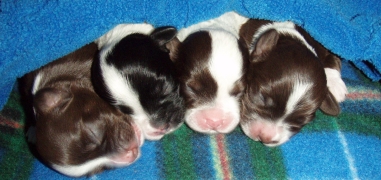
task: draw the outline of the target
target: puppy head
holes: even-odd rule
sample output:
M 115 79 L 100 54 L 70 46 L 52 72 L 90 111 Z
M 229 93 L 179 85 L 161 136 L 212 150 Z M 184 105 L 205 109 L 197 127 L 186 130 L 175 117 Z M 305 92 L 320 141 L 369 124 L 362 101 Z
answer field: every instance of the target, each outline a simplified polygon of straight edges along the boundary
M 186 108 L 185 121 L 193 130 L 204 133 L 227 133 L 233 130 L 239 124 L 239 113 L 240 105 L 239 100 L 244 89 L 244 79 L 243 77 L 245 64 L 248 60 L 247 49 L 232 35 L 224 31 L 214 30 L 196 32 L 190 35 L 181 43 L 177 54 L 175 63 L 179 74 L 181 93 L 184 98 Z
M 313 119 L 318 108 L 331 115 L 337 115 L 340 110 L 338 104 L 328 90 L 325 72 L 321 63 L 314 52 L 310 49 L 301 41 L 290 35 L 280 33 L 275 30 L 270 30 L 265 32 L 256 40 L 251 53 L 251 62 L 246 76 L 248 85 L 242 99 L 241 122 L 241 126 L 246 135 L 255 140 L 261 141 L 268 146 L 276 146 L 285 142 L 292 136 L 301 130 L 301 128 Z
M 175 28 L 171 27 L 161 27 L 156 29 L 149 34 L 133 33 L 126 36 L 112 46 L 106 45 L 101 49 L 98 60 L 94 61 L 92 72 L 92 78 L 96 91 L 106 100 L 110 103 L 116 106 L 125 113 L 131 115 L 141 127 L 145 137 L 150 140 L 157 140 L 163 137 L 164 134 L 171 132 L 181 125 L 183 121 L 184 110 L 182 99 L 179 94 L 179 85 L 173 63 L 170 58 L 170 53 L 166 46 L 171 43 L 177 32 Z
M 103 171 L 104 169 L 122 166 L 126 166 L 132 163 L 140 157 L 140 148 L 144 140 L 138 127 L 132 123 L 130 118 L 102 100 L 93 92 L 87 89 L 72 87 L 67 89 L 55 88 L 45 88 L 38 91 L 34 97 L 34 104 L 36 119 L 36 147 L 43 160 L 54 169 L 63 174 L 75 177 L 94 174 Z

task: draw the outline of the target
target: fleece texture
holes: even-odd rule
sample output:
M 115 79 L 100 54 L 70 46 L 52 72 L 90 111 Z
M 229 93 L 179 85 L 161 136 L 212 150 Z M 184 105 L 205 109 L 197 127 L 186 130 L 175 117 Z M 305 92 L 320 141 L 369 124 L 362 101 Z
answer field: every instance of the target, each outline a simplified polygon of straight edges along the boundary
M 42 66 L 53 60 L 69 53 L 96 39 L 118 24 L 125 23 L 139 23 L 146 22 L 156 26 L 171 25 L 180 29 L 196 23 L 217 17 L 226 12 L 233 11 L 250 18 L 257 18 L 278 21 L 290 20 L 303 27 L 317 40 L 337 55 L 351 62 L 373 81 L 379 81 L 381 77 L 381 3 L 377 0 L 370 0 L 365 2 L 361 0 L 354 0 L 346 2 L 339 0 L 254 0 L 212 0 L 208 1 L 194 0 L 185 1 L 171 0 L 158 0 L 154 2 L 146 0 L 128 0 L 110 1 L 106 0 L 94 1 L 61 1 L 41 0 L 37 1 L 23 0 L 0 0 L 0 7 L 0 92 L 0 110 L 4 106 L 17 79 L 26 73 Z
M 142 148 L 142 156 L 133 164 L 129 166 L 104 172 L 84 179 L 97 180 L 110 179 L 114 180 L 135 179 L 139 180 L 146 179 L 234 179 L 293 179 L 297 180 L 314 179 L 381 179 L 381 90 L 381 85 L 377 82 L 372 82 L 351 64 L 344 60 L 343 65 L 343 79 L 348 86 L 349 93 L 346 100 L 341 104 L 342 112 L 338 117 L 329 117 L 318 111 L 316 118 L 289 141 L 278 147 L 270 148 L 250 139 L 238 128 L 230 134 L 206 135 L 194 132 L 184 124 L 177 130 L 158 141 L 146 141 Z M 62 175 L 48 168 L 33 156 L 25 140 L 24 129 L 27 123 L 20 100 L 20 96 L 15 86 L 8 101 L 0 113 L 0 159 L 1 179 L 64 179 L 62 180 L 73 179 Z

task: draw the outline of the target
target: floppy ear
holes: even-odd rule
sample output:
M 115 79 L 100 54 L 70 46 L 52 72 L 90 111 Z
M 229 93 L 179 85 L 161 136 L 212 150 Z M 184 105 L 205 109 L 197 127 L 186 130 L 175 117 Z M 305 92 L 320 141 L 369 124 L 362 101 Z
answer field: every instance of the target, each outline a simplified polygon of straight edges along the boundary
M 158 43 L 159 46 L 162 47 L 166 48 L 165 45 L 166 44 L 174 38 L 175 38 L 177 34 L 177 30 L 175 27 L 169 26 L 165 26 L 157 28 L 150 34 L 150 36 L 151 38 Z
M 279 35 L 277 31 L 275 30 L 269 30 L 261 35 L 259 38 L 253 40 L 256 42 L 252 42 L 250 51 L 251 55 L 251 60 L 254 61 L 259 61 L 259 60 L 273 49 L 277 43 L 279 38 Z
M 166 48 L 169 50 L 169 54 L 170 58 L 173 62 L 175 62 L 177 58 L 178 48 L 180 47 L 181 43 L 177 37 L 174 38 L 166 44 Z
M 338 103 L 334 97 L 329 90 L 326 97 L 323 101 L 320 107 L 321 110 L 325 113 L 332 116 L 336 116 L 339 115 L 340 111 L 340 107 Z
M 46 88 L 37 92 L 34 98 L 33 102 L 34 106 L 38 112 L 44 113 L 49 112 L 53 109 L 58 108 L 60 108 L 67 104 L 68 101 L 72 98 L 70 93 L 68 92 L 53 88 Z

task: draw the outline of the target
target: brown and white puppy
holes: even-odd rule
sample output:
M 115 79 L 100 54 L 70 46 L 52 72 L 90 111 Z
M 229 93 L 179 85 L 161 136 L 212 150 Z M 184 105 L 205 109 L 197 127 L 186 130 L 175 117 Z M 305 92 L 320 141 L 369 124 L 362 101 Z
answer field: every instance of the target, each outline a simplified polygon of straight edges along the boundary
M 315 40 L 305 31 L 291 22 L 273 22 L 262 20 L 251 19 L 242 25 L 240 31 L 240 35 L 249 47 L 250 57 L 250 64 L 246 75 L 247 87 L 242 99 L 242 114 L 240 124 L 245 134 L 254 140 L 261 141 L 268 146 L 277 146 L 287 141 L 292 136 L 300 131 L 303 126 L 312 121 L 315 116 L 315 112 L 320 108 L 326 114 L 335 116 L 340 113 L 340 108 L 338 103 L 344 101 L 347 90 L 340 74 L 341 66 L 341 62 L 339 58 L 330 52 Z
M 158 140 L 167 134 L 172 132 L 183 124 L 184 120 L 184 109 L 183 100 L 180 96 L 179 89 L 179 83 L 177 79 L 174 64 L 170 58 L 170 53 L 166 47 L 168 43 L 172 42 L 178 31 L 173 27 L 167 26 L 154 28 L 149 24 L 120 24 L 98 39 L 97 43 L 100 50 L 99 57 L 95 59 L 92 68 L 92 81 L 95 89 L 98 94 L 109 103 L 117 107 L 125 113 L 131 116 L 134 120 L 141 128 L 145 138 L 149 140 Z
M 238 28 L 237 23 L 243 23 L 246 18 L 242 18 L 233 13 L 227 13 L 217 18 L 191 26 L 183 29 L 179 31 L 178 37 L 180 41 L 175 47 L 178 46 L 178 52 L 173 54 L 180 81 L 180 86 L 181 94 L 184 98 L 186 107 L 185 120 L 189 127 L 196 131 L 204 133 L 227 133 L 231 131 L 238 125 L 240 116 L 240 98 L 244 90 L 245 85 L 244 78 L 245 68 L 248 64 L 248 50 L 238 39 Z
M 105 169 L 129 165 L 135 161 L 140 157 L 140 147 L 143 143 L 144 139 L 140 130 L 133 122 L 130 116 L 124 114 L 104 101 L 94 92 L 90 77 L 90 70 L 94 55 L 99 51 L 95 43 L 91 43 L 72 53 L 56 60 L 39 69 L 28 74 L 23 77 L 25 83 L 30 84 L 25 86 L 33 99 L 33 107 L 36 121 L 35 138 L 35 143 L 37 151 L 44 162 L 53 169 L 65 175 L 75 177 L 94 174 L 102 171 Z

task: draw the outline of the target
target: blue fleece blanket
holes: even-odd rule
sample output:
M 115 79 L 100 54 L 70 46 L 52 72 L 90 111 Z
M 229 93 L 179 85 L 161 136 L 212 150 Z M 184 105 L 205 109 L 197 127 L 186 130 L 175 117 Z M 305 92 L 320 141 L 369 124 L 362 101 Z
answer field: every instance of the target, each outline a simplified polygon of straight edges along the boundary
M 328 180 L 335 179 L 381 180 L 381 85 L 377 82 L 371 82 L 350 63 L 344 60 L 342 76 L 348 88 L 347 100 L 341 103 L 342 113 L 337 117 L 329 117 L 318 111 L 316 118 L 288 142 L 278 147 L 270 148 L 250 139 L 238 128 L 230 134 L 204 135 L 194 132 L 185 125 L 158 141 L 146 141 L 142 147 L 142 155 L 135 163 L 130 166 L 107 171 L 88 178 L 79 178 L 83 180 L 108 180 L 125 179 L 132 180 L 191 179 L 223 180 L 246 179 L 290 179 L 297 180 L 324 179 Z M 73 179 L 60 174 L 48 168 L 32 155 L 25 138 L 24 131 L 26 124 L 26 118 L 22 108 L 18 91 L 15 89 L 0 114 L 0 179 L 4 180 L 35 179 L 69 180 Z
M 117 24 L 126 23 L 148 22 L 155 26 L 170 25 L 180 28 L 188 26 L 198 22 L 214 18 L 225 12 L 233 10 L 248 17 L 275 20 L 292 20 L 306 29 L 314 37 L 325 46 L 343 58 L 352 62 L 366 74 L 368 78 L 377 81 L 381 79 L 381 4 L 379 0 L 369 0 L 365 2 L 361 0 L 355 0 L 343 2 L 339 0 L 275 0 L 271 1 L 265 0 L 212 0 L 208 1 L 198 0 L 179 1 L 175 0 L 158 0 L 154 2 L 146 0 L 129 0 L 109 1 L 105 0 L 95 1 L 71 1 L 65 0 L 59 1 L 41 0 L 37 1 L 25 0 L 0 0 L 0 78 L 0 109 L 2 109 L 9 96 L 13 85 L 18 77 L 70 52 L 96 39 Z

